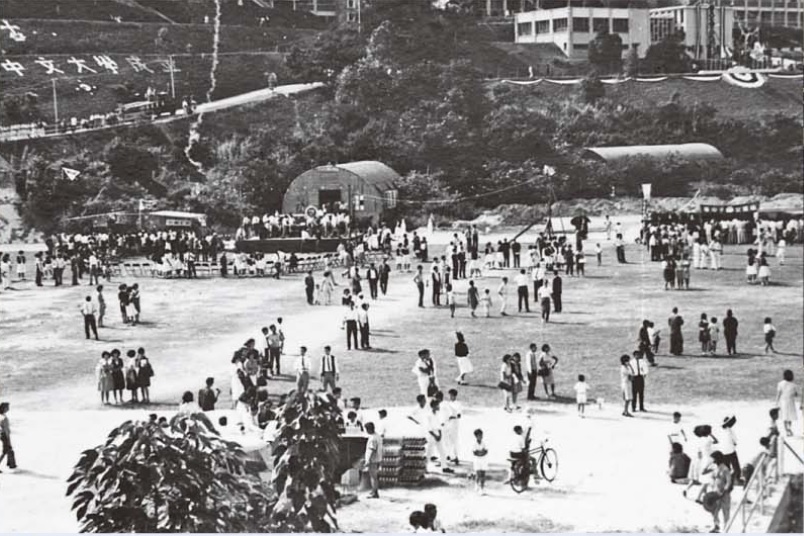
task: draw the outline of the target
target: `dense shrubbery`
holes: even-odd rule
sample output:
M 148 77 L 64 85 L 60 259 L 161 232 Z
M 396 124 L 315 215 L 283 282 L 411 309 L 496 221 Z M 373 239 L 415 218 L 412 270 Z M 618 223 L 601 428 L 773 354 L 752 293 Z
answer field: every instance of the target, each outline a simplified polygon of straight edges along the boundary
M 397 214 L 421 218 L 430 213 L 465 219 L 476 209 L 507 203 L 541 204 L 556 198 L 605 197 L 613 190 L 620 195 L 639 195 L 639 183 L 652 181 L 656 195 L 683 196 L 703 188 L 726 196 L 749 193 L 771 195 L 785 191 L 801 192 L 801 117 L 766 116 L 750 122 L 719 116 L 713 107 L 676 98 L 659 105 L 634 104 L 630 99 L 609 99 L 606 88 L 590 80 L 561 99 L 546 99 L 529 88 L 486 85 L 473 63 L 462 59 L 454 38 L 462 23 L 459 15 L 439 16 L 432 23 L 428 6 L 399 0 L 385 11 L 367 14 L 363 36 L 337 29 L 306 49 L 294 51 L 286 66 L 298 78 L 324 75 L 327 68 L 334 69 L 327 90 L 312 96 L 280 100 L 246 110 L 220 113 L 205 121 L 196 157 L 203 160 L 205 172 L 201 177 L 188 164 L 182 150 L 187 131 L 150 129 L 146 138 L 135 130 L 118 142 L 146 150 L 160 162 L 154 182 L 165 187 L 163 195 L 141 180 L 135 183 L 113 172 L 108 149 L 83 158 L 108 187 L 93 199 L 96 207 L 120 205 L 121 198 L 109 198 L 113 190 L 132 206 L 136 197 L 125 189 L 136 187 L 160 196 L 170 206 L 207 212 L 212 222 L 233 227 L 244 213 L 280 209 L 282 193 L 293 178 L 310 167 L 333 162 L 373 159 L 384 161 L 403 175 Z M 639 159 L 608 165 L 580 159 L 581 149 L 590 146 L 689 143 L 706 142 L 718 147 L 727 158 L 716 163 L 694 163 L 673 158 L 661 162 Z M 34 203 L 27 203 L 31 221 L 49 221 Z M 187 181 L 201 181 L 200 194 L 192 195 Z M 553 177 L 543 174 L 545 164 L 559 170 Z

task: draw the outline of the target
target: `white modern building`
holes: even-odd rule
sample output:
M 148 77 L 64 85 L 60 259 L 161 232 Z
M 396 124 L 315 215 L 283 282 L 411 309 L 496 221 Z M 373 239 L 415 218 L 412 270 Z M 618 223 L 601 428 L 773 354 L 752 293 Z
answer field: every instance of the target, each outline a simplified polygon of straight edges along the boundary
M 515 43 L 555 43 L 569 59 L 585 59 L 588 54 L 589 43 L 594 39 L 597 33 L 603 30 L 621 37 L 624 51 L 632 48 L 636 49 L 639 56 L 644 57 L 651 42 L 649 9 L 643 8 L 575 7 L 571 5 L 567 7 L 531 11 L 515 14 Z
M 711 10 L 708 4 L 701 3 L 697 5 L 682 5 L 650 9 L 650 35 L 652 44 L 658 42 L 680 30 L 684 32 L 684 44 L 692 57 L 706 59 L 710 57 L 717 58 L 721 57 L 723 47 L 732 48 L 732 33 L 734 26 L 734 8 L 726 6 L 714 6 Z M 712 34 L 710 37 L 710 18 L 712 23 Z M 714 48 L 709 46 L 714 43 Z
M 736 19 L 745 23 L 750 31 L 759 26 L 767 26 L 800 28 L 804 27 L 804 0 L 732 0 L 731 4 Z

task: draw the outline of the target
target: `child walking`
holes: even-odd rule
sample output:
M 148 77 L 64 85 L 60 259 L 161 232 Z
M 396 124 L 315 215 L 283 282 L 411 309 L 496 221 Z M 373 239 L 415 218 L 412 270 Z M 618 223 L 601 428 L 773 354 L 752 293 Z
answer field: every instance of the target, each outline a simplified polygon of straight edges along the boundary
M 595 252 L 597 260 L 597 265 L 598 267 L 602 265 L 602 249 L 600 243 L 595 244 Z
M 490 316 L 490 312 L 492 305 L 491 295 L 489 289 L 485 289 L 483 294 L 480 299 L 480 303 L 483 314 L 484 317 L 489 318 Z
M 716 353 L 717 349 L 717 345 L 719 338 L 720 329 L 717 323 L 717 317 L 711 317 L 710 322 L 708 329 L 709 341 L 709 354 L 713 357 Z
M 585 407 L 587 403 L 588 385 L 585 381 L 585 375 L 582 374 L 578 376 L 578 382 L 575 384 L 574 389 L 576 393 L 576 400 L 577 404 L 578 414 L 581 418 L 585 418 Z
M 476 429 L 474 432 L 475 442 L 472 446 L 473 460 L 473 467 L 476 479 L 475 490 L 481 495 L 485 495 L 485 487 L 486 473 L 488 469 L 488 450 L 484 442 L 482 429 Z
M 764 320 L 764 324 L 763 329 L 765 341 L 765 346 L 764 353 L 767 354 L 769 350 L 776 354 L 777 352 L 773 346 L 773 341 L 775 337 L 776 333 L 775 327 L 772 325 L 772 321 L 771 317 L 766 317 Z

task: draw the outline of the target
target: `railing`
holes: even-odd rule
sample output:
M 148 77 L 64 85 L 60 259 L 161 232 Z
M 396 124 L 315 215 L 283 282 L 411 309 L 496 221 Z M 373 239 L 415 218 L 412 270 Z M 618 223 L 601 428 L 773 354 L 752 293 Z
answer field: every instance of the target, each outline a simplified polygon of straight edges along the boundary
M 731 518 L 724 528 L 724 532 L 728 533 L 738 520 L 742 528 L 738 531 L 744 534 L 755 512 L 759 509 L 760 516 L 765 514 L 765 500 L 768 496 L 770 484 L 777 482 L 779 477 L 778 470 L 778 457 L 772 457 L 767 453 L 762 453 L 760 460 L 754 472 L 744 488 L 742 497 Z M 755 492 L 754 499 L 750 499 L 752 492 Z
M 787 451 L 793 455 L 794 459 L 804 466 L 804 459 L 796 449 L 789 444 L 785 436 L 779 436 L 775 456 L 765 453 L 761 455 L 755 471 L 745 486 L 742 498 L 724 528 L 724 532 L 736 532 L 745 533 L 754 514 L 758 509 L 760 515 L 765 515 L 765 500 L 769 497 L 771 485 L 777 483 L 785 472 L 784 467 L 784 457 Z M 739 520 L 739 529 L 731 530 Z M 751 498 L 752 490 L 756 494 Z

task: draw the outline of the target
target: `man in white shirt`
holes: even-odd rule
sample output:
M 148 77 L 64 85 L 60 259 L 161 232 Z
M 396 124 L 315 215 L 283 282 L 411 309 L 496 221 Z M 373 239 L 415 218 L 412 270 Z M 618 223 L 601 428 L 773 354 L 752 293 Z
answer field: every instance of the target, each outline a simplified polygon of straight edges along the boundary
M 459 465 L 459 452 L 460 424 L 462 416 L 462 405 L 457 399 L 458 393 L 456 389 L 450 389 L 448 393 L 449 401 L 443 404 L 443 410 L 447 417 L 445 428 L 445 442 L 447 454 L 447 460 L 452 461 L 455 465 Z
M 551 285 L 545 280 L 543 284 L 539 287 L 537 295 L 541 305 L 541 317 L 543 323 L 549 322 L 550 311 L 551 307 L 551 298 L 552 294 Z
M 515 280 L 515 284 L 517 285 L 518 303 L 518 310 L 521 314 L 524 305 L 526 312 L 530 312 L 528 298 L 528 287 L 529 283 L 525 268 L 521 269 Z
M 440 409 L 440 404 L 436 399 L 430 402 L 431 413 L 428 420 L 427 426 L 429 447 L 428 452 L 435 450 L 438 454 L 438 460 L 443 473 L 455 473 L 452 469 L 447 466 L 446 452 L 445 447 L 445 435 L 444 431 L 445 425 L 445 419 L 444 414 Z
M 527 400 L 536 400 L 535 391 L 538 379 L 539 361 L 537 350 L 538 346 L 534 343 L 531 343 L 525 357 L 525 362 L 528 385 Z
M 321 358 L 320 369 L 320 376 L 323 390 L 328 392 L 336 388 L 336 383 L 339 379 L 339 374 L 335 356 L 331 354 L 331 346 L 324 346 L 324 354 Z
M 95 314 L 97 313 L 97 309 L 92 300 L 92 296 L 87 296 L 84 302 L 79 306 L 84 319 L 84 326 L 86 339 L 90 339 L 90 329 L 94 335 L 95 340 L 99 340 L 98 337 Z
M 297 379 L 297 390 L 301 392 L 305 392 L 309 385 L 310 372 L 312 368 L 311 358 L 307 354 L 307 348 L 304 346 L 300 346 L 300 354 L 297 358 L 295 364 L 295 368 Z
M 645 363 L 642 352 L 638 351 L 633 351 L 633 358 L 630 362 L 630 367 L 632 371 L 632 411 L 637 412 L 637 402 L 639 403 L 639 412 L 645 412 L 644 403 L 645 378 L 648 373 L 648 367 Z
M 378 475 L 380 463 L 382 459 L 382 440 L 375 430 L 374 424 L 370 422 L 365 425 L 365 430 L 368 435 L 364 460 L 371 485 L 371 493 L 367 498 L 379 498 L 378 491 L 379 480 Z
M 501 316 L 508 316 L 506 312 L 507 302 L 507 296 L 508 278 L 504 276 L 498 289 L 498 294 L 500 297 L 500 312 Z
M 357 319 L 360 336 L 360 348 L 366 350 L 371 349 L 370 342 L 370 329 L 368 312 L 369 306 L 367 303 L 362 303 L 357 311 Z

